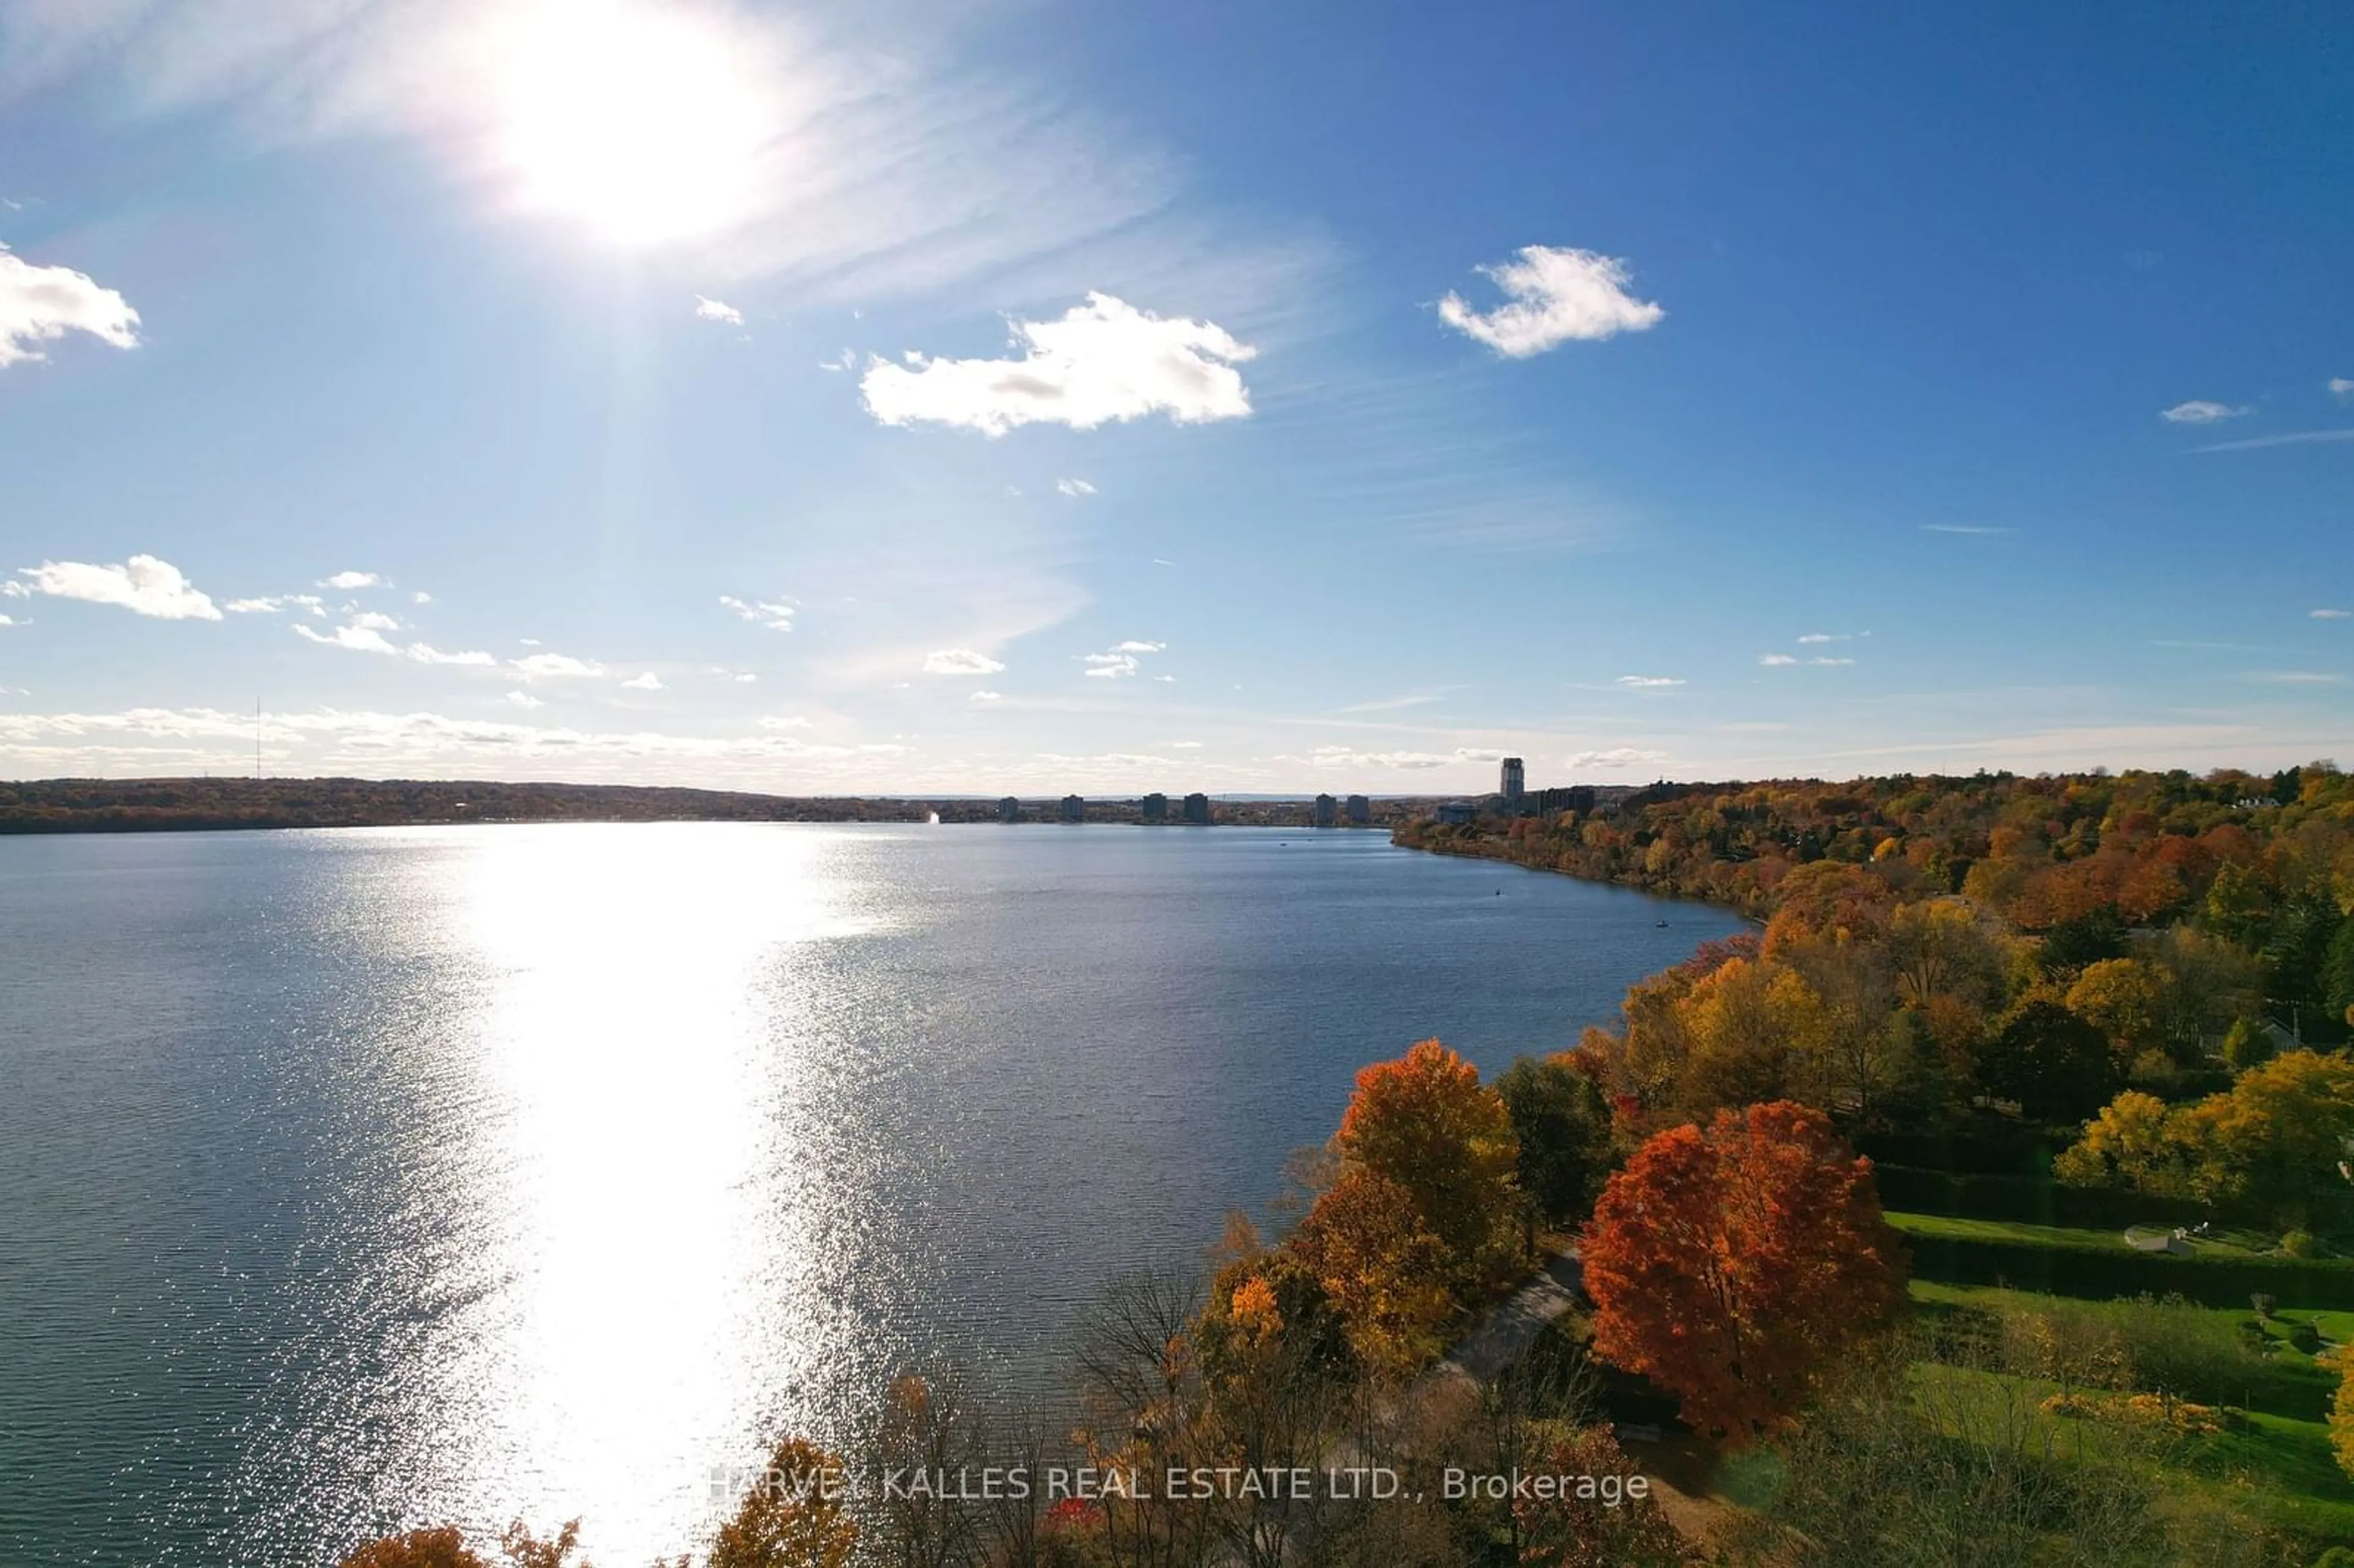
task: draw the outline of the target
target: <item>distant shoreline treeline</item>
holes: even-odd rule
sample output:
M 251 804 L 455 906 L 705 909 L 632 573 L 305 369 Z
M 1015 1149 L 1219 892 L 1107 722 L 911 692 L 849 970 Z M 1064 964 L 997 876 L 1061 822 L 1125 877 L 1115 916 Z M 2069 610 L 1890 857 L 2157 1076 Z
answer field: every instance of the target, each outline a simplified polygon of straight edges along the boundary
M 469 780 L 374 780 L 339 778 L 301 779 L 184 778 L 0 781 L 0 834 L 222 831 L 576 821 L 923 822 L 935 813 L 943 823 L 996 823 L 1000 810 L 996 798 L 808 797 L 670 787 Z M 1221 800 L 1213 806 L 1217 825 L 1308 827 L 1312 818 L 1305 801 Z M 1120 795 L 1087 800 L 1086 821 L 1139 821 L 1139 798 Z M 1383 800 L 1371 825 L 1385 828 L 1429 807 L 1426 801 Z M 1024 821 L 1046 821 L 1056 798 L 1022 797 Z

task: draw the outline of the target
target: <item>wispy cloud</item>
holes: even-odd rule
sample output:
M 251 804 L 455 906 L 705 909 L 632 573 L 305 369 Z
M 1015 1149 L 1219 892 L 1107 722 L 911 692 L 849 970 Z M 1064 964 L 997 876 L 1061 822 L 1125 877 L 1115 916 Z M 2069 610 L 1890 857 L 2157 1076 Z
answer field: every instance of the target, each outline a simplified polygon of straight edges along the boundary
M 195 588 L 176 567 L 154 556 L 137 555 L 118 565 L 48 561 L 18 571 L 32 591 L 52 597 L 123 608 L 142 616 L 164 620 L 221 620 L 223 614 L 207 595 Z
M 1097 494 L 1097 486 L 1083 478 L 1066 477 L 1056 480 L 1055 487 L 1058 493 L 1067 497 L 1077 498 Z
M 730 595 L 720 595 L 716 602 L 747 621 L 775 631 L 791 632 L 798 607 L 790 601 L 748 601 Z
M 1918 524 L 1920 531 L 1944 535 L 1975 536 L 1995 536 L 2013 535 L 2018 531 L 2014 527 L 2001 526 L 1939 524 Z
M 0 367 L 47 358 L 41 345 L 78 331 L 120 349 L 137 347 L 140 317 L 118 291 L 100 285 L 84 273 L 63 266 L 30 264 L 0 243 Z
M 300 594 L 239 599 L 228 601 L 222 608 L 236 614 L 277 613 L 287 609 L 302 609 L 315 617 L 323 617 L 326 613 L 323 600 L 315 595 Z
M 1639 690 L 1656 690 L 1680 687 L 1687 683 L 1683 678 L 1650 675 L 1628 674 L 1617 677 L 1615 683 L 1617 686 Z
M 385 579 L 377 573 L 356 570 L 344 570 L 320 580 L 316 586 L 332 589 L 346 591 L 386 586 Z
M 420 641 L 409 644 L 405 651 L 407 658 L 425 664 L 469 667 L 494 667 L 498 662 L 494 655 L 481 650 L 445 652 Z
M 2354 610 L 2338 608 L 2317 608 L 2308 611 L 2310 619 L 2328 620 L 2347 620 L 2354 617 Z
M 313 642 L 347 651 L 397 656 L 402 652 L 385 636 L 383 629 L 355 622 L 337 627 L 323 634 L 307 625 L 297 622 L 290 628 L 295 634 Z
M 2193 399 L 2178 404 L 2161 411 L 2158 417 L 2165 421 L 2180 424 L 2207 425 L 2247 416 L 2254 412 L 2251 406 L 2234 406 L 2207 399 Z
M 699 320 L 737 326 L 743 325 L 744 317 L 739 310 L 723 301 L 697 295 L 694 311 L 695 317 Z
M 2326 389 L 2334 396 L 2340 397 L 2354 397 L 2354 378 L 2333 377 L 2326 383 Z
M 1478 268 L 1500 289 L 1508 302 L 1482 313 L 1451 291 L 1437 306 L 1441 321 L 1508 357 L 1520 358 L 1545 352 L 1565 342 L 1606 339 L 1620 333 L 1649 330 L 1665 316 L 1659 304 L 1637 300 L 1628 291 L 1632 276 L 1626 261 L 1581 249 L 1528 246 L 1516 252 L 1518 260 Z
M 1800 662 L 1796 656 L 1779 653 L 1766 653 L 1758 656 L 1758 663 L 1765 667 L 1787 667 L 1797 665 Z
M 2290 685 L 2317 685 L 2344 683 L 2346 677 L 2339 673 L 2300 670 L 2252 672 L 2246 679 L 2264 683 Z
M 646 672 L 637 676 L 619 683 L 623 689 L 639 691 L 654 692 L 667 689 L 655 673 Z
M 1581 751 L 1564 758 L 1564 766 L 1573 770 L 1597 768 L 1616 769 L 1637 766 L 1649 766 L 1662 764 L 1668 760 L 1668 755 L 1659 750 L 1622 747 L 1606 749 Z
M 957 360 L 908 353 L 903 364 L 874 359 L 860 381 L 864 405 L 878 421 L 890 425 L 938 423 L 999 437 L 1022 425 L 1048 421 L 1083 429 L 1161 413 L 1181 424 L 1244 418 L 1252 411 L 1247 390 L 1235 366 L 1257 352 L 1212 322 L 1154 316 L 1107 293 L 1090 292 L 1086 302 L 1052 322 L 1011 322 L 1014 358 Z
M 2286 433 L 2206 444 L 2190 450 L 2195 453 L 2210 453 L 2297 445 L 2354 440 L 2354 428 Z

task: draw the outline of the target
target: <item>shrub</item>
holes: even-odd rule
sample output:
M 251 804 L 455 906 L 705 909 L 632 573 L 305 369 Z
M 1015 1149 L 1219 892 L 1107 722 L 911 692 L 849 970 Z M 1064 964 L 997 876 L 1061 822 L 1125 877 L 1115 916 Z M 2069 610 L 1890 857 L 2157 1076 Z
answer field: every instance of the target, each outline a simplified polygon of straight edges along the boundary
M 2250 1297 L 2253 1309 L 2260 1319 L 2268 1319 L 2273 1317 L 2276 1308 L 2276 1299 L 2273 1295 L 2264 1292 L 2254 1292 Z
M 2285 1257 L 2303 1259 L 2317 1255 L 2316 1239 L 2310 1231 L 2295 1228 L 2282 1236 L 2278 1250 Z

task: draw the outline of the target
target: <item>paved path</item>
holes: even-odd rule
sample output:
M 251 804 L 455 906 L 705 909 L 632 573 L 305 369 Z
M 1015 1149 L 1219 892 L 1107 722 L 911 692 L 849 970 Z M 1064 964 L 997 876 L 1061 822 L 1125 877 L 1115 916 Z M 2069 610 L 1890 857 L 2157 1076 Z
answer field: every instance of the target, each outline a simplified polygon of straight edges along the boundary
M 1581 1266 L 1574 1248 L 1551 1257 L 1541 1273 L 1477 1322 L 1439 1365 L 1425 1375 L 1425 1380 L 1459 1380 L 1476 1383 L 1491 1380 L 1523 1356 L 1543 1330 L 1573 1307 L 1581 1283 Z

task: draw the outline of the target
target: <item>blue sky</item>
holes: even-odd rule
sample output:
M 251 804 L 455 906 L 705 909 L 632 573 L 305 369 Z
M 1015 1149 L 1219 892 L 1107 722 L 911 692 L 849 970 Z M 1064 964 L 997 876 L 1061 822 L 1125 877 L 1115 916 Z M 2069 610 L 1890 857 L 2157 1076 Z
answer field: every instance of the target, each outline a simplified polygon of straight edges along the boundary
M 2269 767 L 2354 750 L 2354 57 L 2329 6 L 1829 7 L 938 5 L 797 9 L 631 0 L 21 0 L 0 13 L 0 774 L 146 774 L 249 769 L 257 699 L 271 772 L 677 781 L 791 791 L 1468 790 L 1523 754 L 1533 783 L 2137 765 Z

